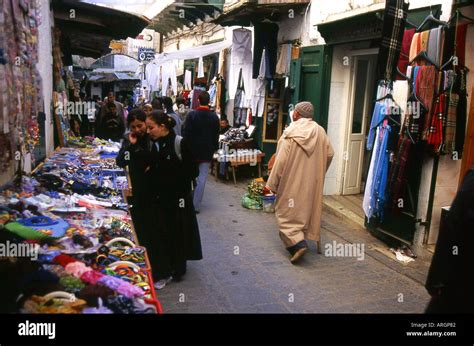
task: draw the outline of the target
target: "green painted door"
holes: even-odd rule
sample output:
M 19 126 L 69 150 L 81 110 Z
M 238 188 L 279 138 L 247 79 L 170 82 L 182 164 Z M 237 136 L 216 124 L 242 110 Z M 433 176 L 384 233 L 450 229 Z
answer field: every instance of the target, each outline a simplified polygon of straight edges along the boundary
M 330 47 L 326 45 L 319 45 L 315 46 L 303 47 L 301 51 L 301 58 L 297 60 L 293 60 L 291 65 L 292 69 L 291 74 L 291 85 L 295 87 L 293 94 L 293 100 L 294 104 L 301 101 L 308 101 L 312 103 L 315 109 L 314 120 L 327 130 L 330 78 L 331 62 Z

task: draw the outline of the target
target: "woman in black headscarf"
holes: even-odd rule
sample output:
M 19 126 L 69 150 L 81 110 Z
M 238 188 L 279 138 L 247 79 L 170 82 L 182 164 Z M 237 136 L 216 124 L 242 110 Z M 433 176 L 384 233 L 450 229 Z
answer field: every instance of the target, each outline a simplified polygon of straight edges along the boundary
M 149 139 L 147 133 L 146 122 L 146 114 L 143 110 L 136 108 L 129 113 L 127 119 L 127 123 L 129 131 L 123 141 L 122 146 L 116 158 L 116 162 L 118 166 L 123 168 L 128 166 L 130 176 L 132 191 L 132 196 L 127 200 L 130 204 L 130 209 L 135 229 L 137 233 L 139 242 L 142 243 L 143 233 L 146 231 L 144 223 L 144 211 L 148 203 L 146 196 L 147 187 L 145 183 L 145 174 L 146 164 L 145 159 L 148 155 L 149 149 Z
M 175 135 L 173 128 L 176 124 L 174 120 L 162 111 L 154 111 L 146 118 L 147 131 L 152 143 L 146 171 L 146 180 L 149 192 L 150 204 L 147 215 L 149 251 L 155 285 L 158 290 L 162 288 L 173 278 L 178 281 L 186 272 L 186 260 L 202 260 L 202 253 L 198 225 L 194 209 L 192 197 L 192 182 L 197 176 L 199 172 L 187 143 L 185 139 Z

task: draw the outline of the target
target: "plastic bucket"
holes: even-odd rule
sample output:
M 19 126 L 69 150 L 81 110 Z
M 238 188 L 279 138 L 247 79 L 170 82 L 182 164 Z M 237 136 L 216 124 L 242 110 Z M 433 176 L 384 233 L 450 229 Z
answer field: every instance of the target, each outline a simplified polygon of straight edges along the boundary
M 275 204 L 276 196 L 274 195 L 270 195 L 272 196 L 264 196 L 262 197 L 263 211 L 269 213 L 274 213 L 275 211 Z

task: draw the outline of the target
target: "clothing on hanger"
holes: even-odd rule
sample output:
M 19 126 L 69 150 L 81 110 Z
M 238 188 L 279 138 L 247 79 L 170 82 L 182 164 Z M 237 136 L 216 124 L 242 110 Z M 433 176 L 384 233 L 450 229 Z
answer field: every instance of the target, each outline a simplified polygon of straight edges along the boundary
M 401 108 L 401 122 L 402 128 L 404 122 L 405 116 L 407 112 L 407 102 L 409 91 L 408 81 L 404 80 L 398 80 L 393 82 L 393 96 L 394 100 Z
M 445 118 L 445 108 L 446 97 L 445 93 L 441 93 L 436 99 L 433 109 L 433 113 L 431 117 L 431 125 L 428 130 L 427 138 L 427 142 L 434 148 L 435 153 L 439 154 L 441 151 L 441 147 L 443 143 L 443 137 Z
M 265 57 L 266 53 L 265 49 L 261 59 L 260 66 L 259 74 L 258 78 L 252 80 L 252 92 L 251 107 L 253 114 L 253 116 L 262 117 L 264 110 L 265 99 L 266 83 L 265 75 L 266 67 L 266 61 Z
M 440 66 L 442 56 L 443 48 L 443 42 L 444 30 L 442 26 L 429 30 L 429 41 L 427 49 L 427 56 L 438 66 Z
M 274 23 L 259 22 L 254 24 L 254 34 L 255 40 L 254 44 L 253 61 L 253 69 L 252 78 L 254 79 L 258 77 L 260 68 L 260 63 L 262 55 L 264 48 L 267 52 L 268 56 L 268 63 L 267 67 L 269 70 L 270 79 L 275 75 L 276 66 L 277 64 L 277 60 L 278 42 L 277 44 L 279 26 Z
M 162 71 L 161 78 L 162 84 L 161 95 L 163 96 L 167 96 L 167 92 L 170 85 L 175 96 L 176 94 L 177 96 L 177 82 L 176 69 L 175 62 L 173 61 L 167 61 L 169 62 L 165 62 L 162 66 L 161 73 Z M 171 80 L 171 85 L 170 83 Z
M 427 115 L 423 124 L 422 135 L 422 139 L 426 141 L 430 123 L 431 125 L 431 112 L 434 99 L 435 90 L 437 83 L 437 74 L 435 66 L 420 66 L 416 75 L 416 94 L 420 100 L 427 109 Z
M 289 74 L 290 63 L 291 59 L 291 49 L 292 45 L 290 44 L 282 44 L 284 45 L 280 45 L 279 54 L 278 60 L 276 68 L 276 74 L 278 75 L 285 76 Z
M 400 72 L 404 73 L 402 74 L 407 74 L 406 69 L 407 71 L 407 66 L 409 61 L 411 61 L 410 56 L 410 50 L 414 35 L 415 35 L 415 29 L 408 29 L 404 31 L 404 33 L 402 41 L 402 45 L 400 53 L 400 55 L 397 66 Z M 398 79 L 402 79 L 402 77 L 398 75 L 395 77 Z M 415 55 L 413 57 L 417 55 L 415 53 Z
M 387 0 L 384 13 L 382 32 L 382 39 L 379 52 L 377 73 L 378 79 L 394 80 L 396 68 L 400 53 L 404 31 L 405 23 L 409 5 L 402 0 Z
M 203 57 L 199 57 L 198 64 L 198 71 L 197 78 L 201 78 L 205 77 L 204 72 L 204 68 Z
M 229 94 L 232 99 L 236 93 L 240 69 L 242 69 L 242 77 L 244 85 L 247 87 L 251 87 L 252 71 L 252 32 L 247 29 L 234 29 L 233 34 L 229 79 Z M 246 95 L 250 98 L 250 92 Z
M 192 81 L 192 75 L 190 70 L 185 70 L 184 83 L 184 89 L 187 90 L 191 90 L 192 88 L 191 79 Z

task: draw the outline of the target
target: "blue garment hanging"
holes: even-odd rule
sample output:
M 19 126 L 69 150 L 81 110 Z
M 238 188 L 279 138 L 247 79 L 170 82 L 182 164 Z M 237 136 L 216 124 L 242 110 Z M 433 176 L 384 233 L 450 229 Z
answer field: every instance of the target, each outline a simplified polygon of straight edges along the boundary
M 377 124 L 379 124 L 382 119 L 384 118 L 385 114 L 386 107 L 385 106 L 382 102 L 376 102 L 374 109 L 372 118 L 369 131 L 367 142 L 366 146 L 367 150 L 372 150 L 373 147 L 376 130 Z
M 390 125 L 386 125 L 383 129 L 381 148 L 379 155 L 380 155 L 379 164 L 379 173 L 376 177 L 375 205 L 375 211 L 379 216 L 381 221 L 383 220 L 384 212 L 384 208 L 386 200 L 386 188 L 388 179 L 389 161 L 389 153 L 387 149 L 388 140 L 390 135 L 391 129 Z

